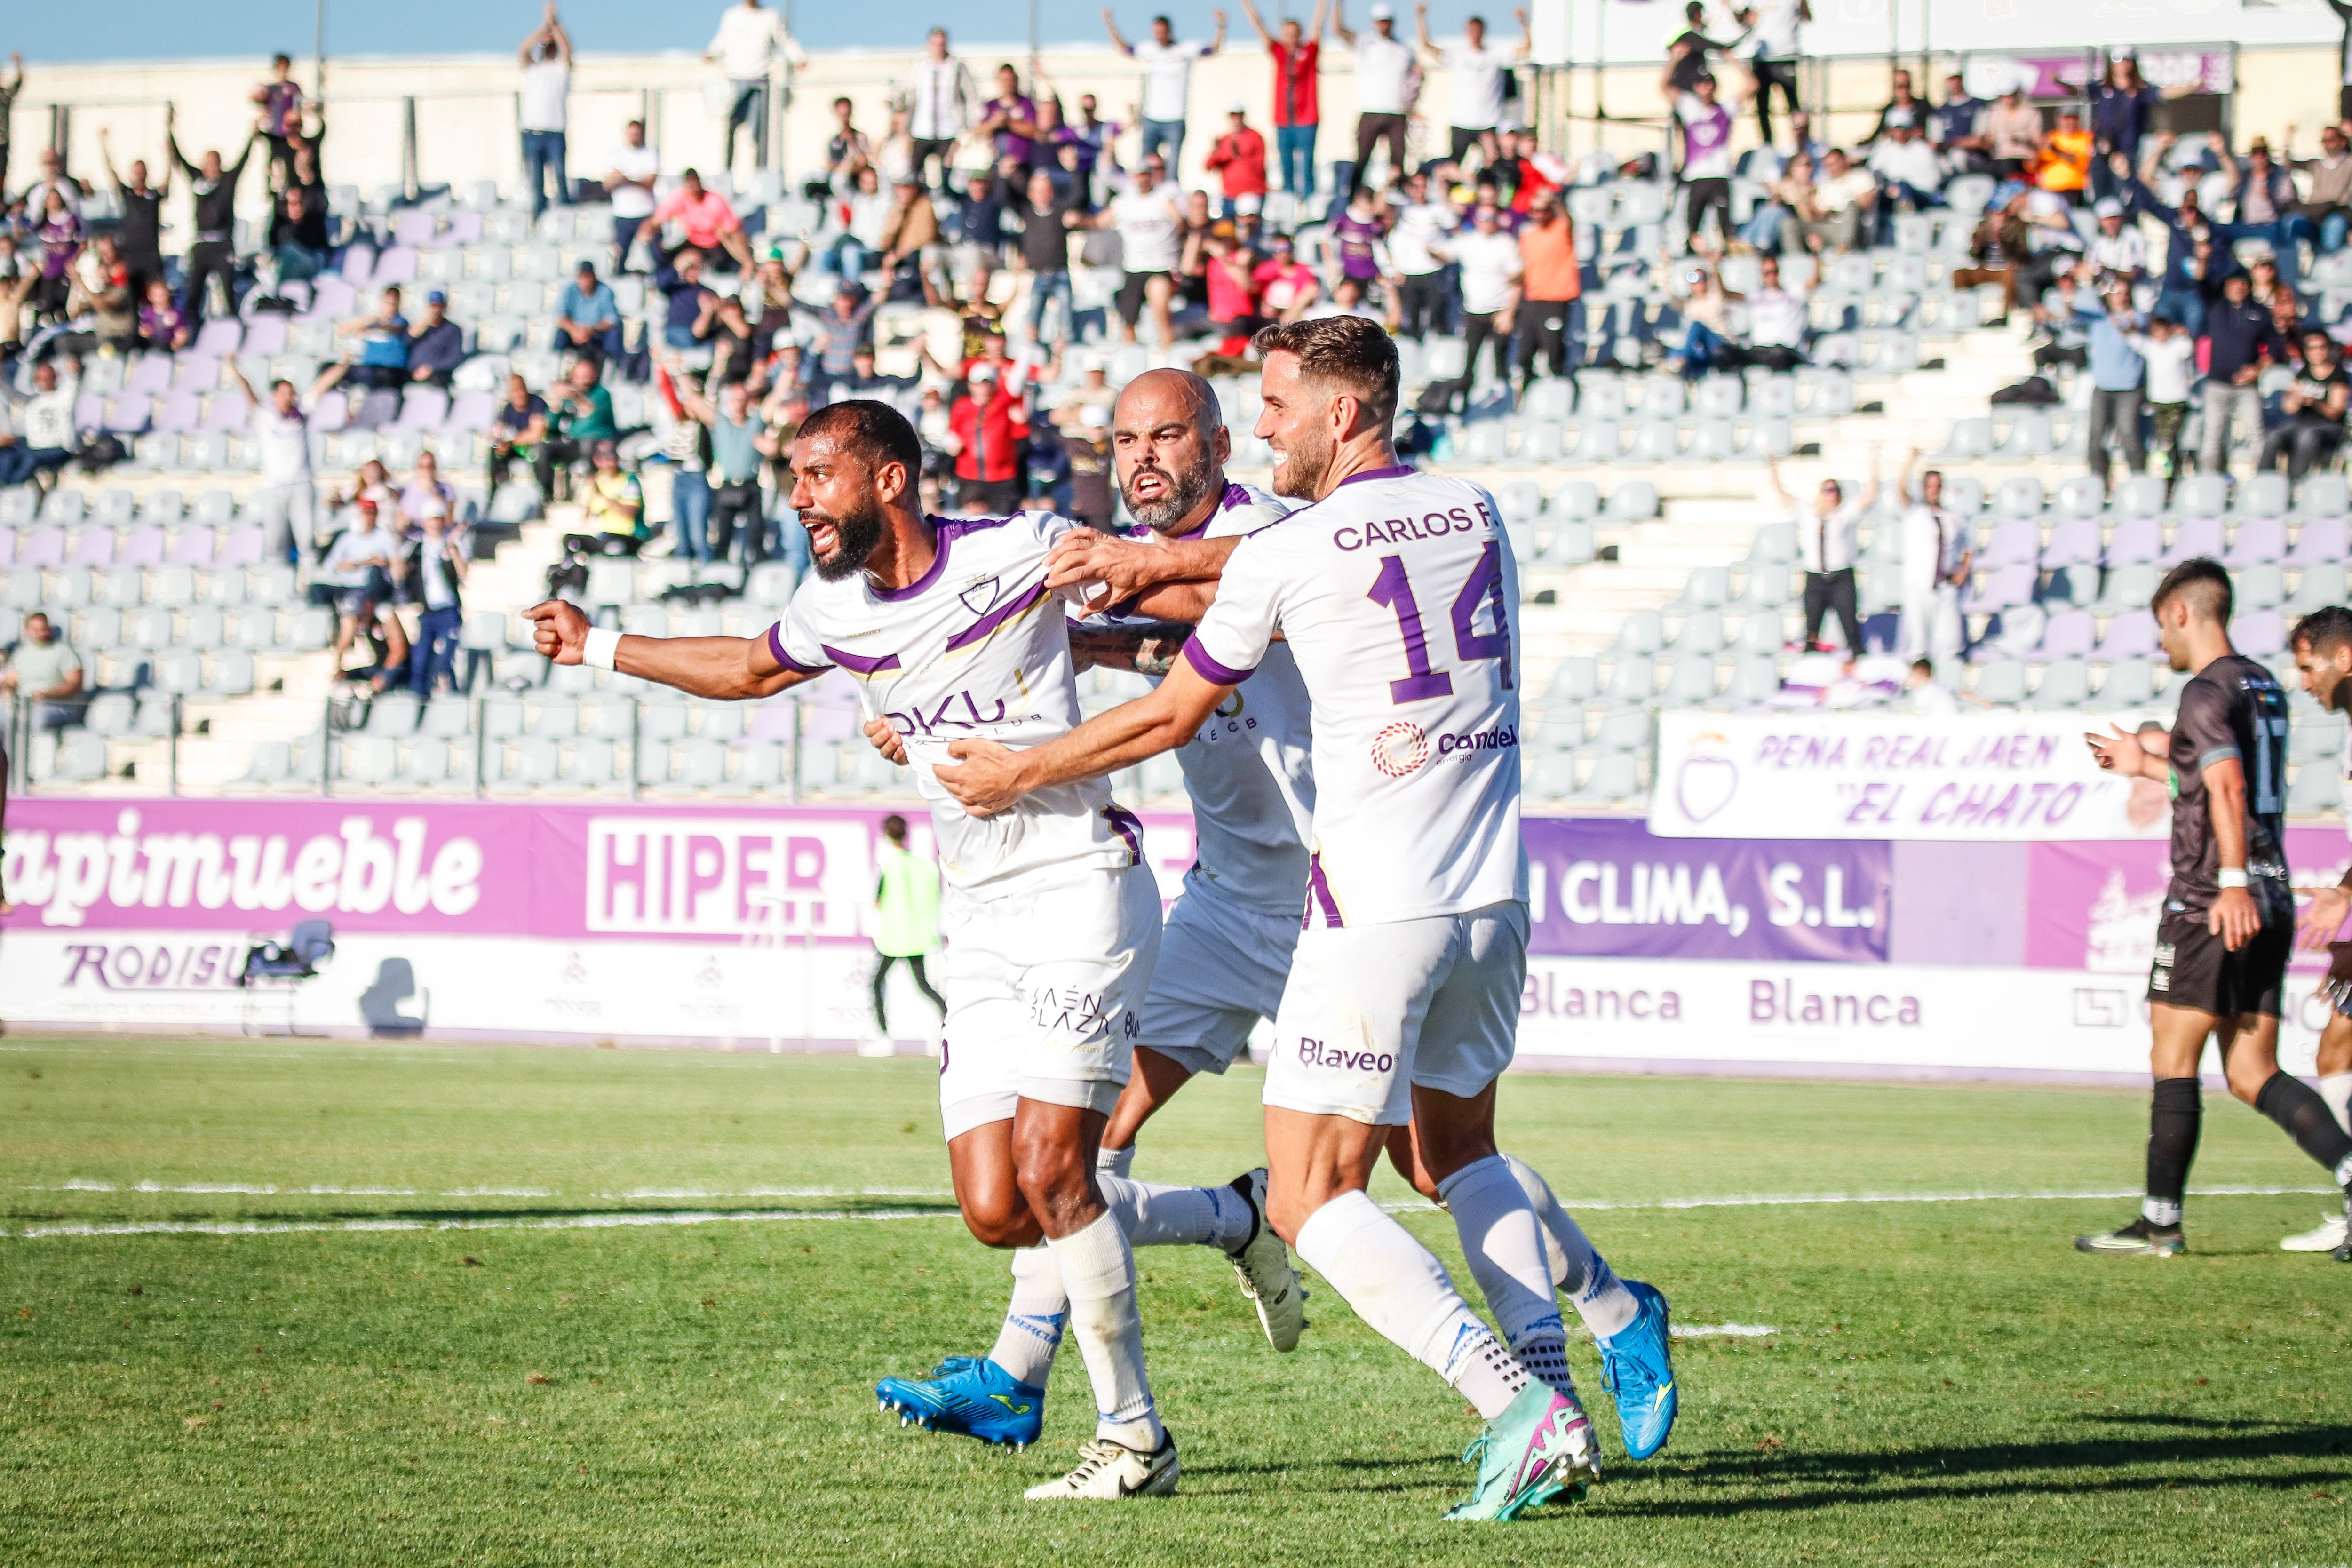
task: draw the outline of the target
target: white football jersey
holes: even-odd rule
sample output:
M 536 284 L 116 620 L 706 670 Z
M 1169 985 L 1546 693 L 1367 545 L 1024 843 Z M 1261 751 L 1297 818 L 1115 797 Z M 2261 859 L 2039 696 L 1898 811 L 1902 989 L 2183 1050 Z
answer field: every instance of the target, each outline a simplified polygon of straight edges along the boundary
M 1307 843 L 1315 806 L 1308 696 L 1295 658 L 1286 645 L 1273 644 L 1252 675 L 1176 753 L 1194 810 L 1196 845 L 1195 872 L 1229 901 L 1258 913 L 1298 915 L 1309 870 Z M 1191 539 L 1247 535 L 1279 521 L 1287 512 L 1286 503 L 1255 488 L 1230 482 L 1218 510 Z M 1150 530 L 1138 525 L 1129 537 L 1148 539 Z
M 1055 540 L 1085 524 L 1047 513 L 1024 511 L 1011 517 L 934 518 L 938 554 L 924 576 L 904 589 L 878 589 L 863 572 L 832 583 L 812 574 L 798 588 L 782 621 L 769 632 L 770 649 L 785 668 L 814 672 L 838 666 L 856 679 L 864 716 L 887 718 L 904 739 L 918 784 L 931 811 L 944 879 L 955 889 L 992 897 L 1140 861 L 1139 826 L 1111 800 L 1108 782 L 1098 777 L 1040 789 L 993 818 L 969 817 L 933 774 L 954 740 L 981 737 L 1021 750 L 1055 739 L 1080 722 L 1064 594 L 1045 587 L 1047 554 Z
M 1399 466 L 1356 475 L 1326 498 L 1246 538 L 1227 563 L 1216 599 L 1184 651 L 1197 671 L 1217 683 L 1239 682 L 1264 661 L 1277 630 L 1288 640 L 1311 701 L 1315 806 L 1307 906 L 1307 925 L 1363 925 L 1462 912 L 1528 896 L 1521 837 L 1516 567 L 1493 500 L 1480 486 Z

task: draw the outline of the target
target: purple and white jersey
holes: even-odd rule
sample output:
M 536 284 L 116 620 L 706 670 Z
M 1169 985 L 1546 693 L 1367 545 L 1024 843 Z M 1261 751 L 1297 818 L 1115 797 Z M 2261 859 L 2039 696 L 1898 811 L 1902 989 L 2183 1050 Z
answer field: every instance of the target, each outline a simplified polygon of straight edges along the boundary
M 1198 673 L 1223 685 L 1240 681 L 1265 660 L 1277 630 L 1287 639 L 1311 702 L 1315 805 L 1306 917 L 1309 926 L 1381 923 L 1461 912 L 1528 896 L 1520 830 L 1518 650 L 1509 612 L 1517 601 L 1516 568 L 1492 500 L 1480 486 L 1399 466 L 1352 476 L 1328 497 L 1245 539 L 1227 563 L 1216 599 L 1184 651 Z
M 901 590 L 877 588 L 863 572 L 833 583 L 813 574 L 803 582 L 769 638 L 771 652 L 788 668 L 814 672 L 838 666 L 856 679 L 865 716 L 887 718 L 904 739 L 916 779 L 931 813 L 944 877 L 950 889 L 991 898 L 1073 880 L 1085 873 L 1138 864 L 1140 837 L 1136 819 L 1112 803 L 1107 780 L 1096 778 L 1039 789 L 1002 815 L 983 819 L 968 816 L 933 774 L 955 740 L 979 737 L 1023 750 L 1062 736 L 1081 721 L 1063 602 L 1076 595 L 1045 587 L 1047 554 L 1057 538 L 1087 525 L 1045 512 L 1023 512 L 1008 518 L 933 518 L 938 553 L 923 577 Z
M 1298 915 L 1309 868 L 1307 845 L 1315 806 L 1308 696 L 1296 660 L 1286 644 L 1272 644 L 1252 675 L 1175 754 L 1194 807 L 1197 859 L 1194 869 L 1223 899 L 1256 913 Z M 1287 504 L 1253 487 L 1232 483 L 1204 527 L 1184 538 L 1216 538 L 1252 534 L 1283 520 Z M 1139 524 L 1129 536 L 1148 541 L 1151 531 Z

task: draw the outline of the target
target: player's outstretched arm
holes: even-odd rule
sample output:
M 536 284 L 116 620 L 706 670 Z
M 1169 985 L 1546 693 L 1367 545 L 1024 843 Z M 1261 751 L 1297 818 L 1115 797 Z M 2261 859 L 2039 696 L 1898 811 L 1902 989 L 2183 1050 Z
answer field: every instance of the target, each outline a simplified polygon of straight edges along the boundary
M 782 691 L 809 679 L 810 673 L 780 665 L 765 638 L 715 637 L 662 638 L 628 635 L 618 637 L 613 650 L 612 668 L 703 697 L 728 700 L 761 698 Z M 588 641 L 595 629 L 580 608 L 562 600 L 548 600 L 523 612 L 533 624 L 536 650 L 559 665 L 587 663 Z
M 957 762 L 934 768 L 941 785 L 973 816 L 990 816 L 1008 808 L 1024 795 L 1044 786 L 1107 773 L 1186 743 L 1234 688 L 1213 683 L 1195 670 L 1189 660 L 1179 658 L 1167 679 L 1150 694 L 1099 714 L 1056 740 L 1018 752 L 989 741 L 965 740 L 951 742 L 948 752 Z
M 1102 584 L 1107 592 L 1089 601 L 1090 610 L 1128 599 L 1160 584 L 1216 581 L 1242 536 L 1185 541 L 1128 541 L 1088 529 L 1073 531 L 1056 541 L 1048 557 L 1046 584 L 1050 588 Z M 1167 615 L 1168 610 L 1155 605 L 1151 614 Z
M 1112 624 L 1074 623 L 1069 630 L 1073 656 L 1078 668 L 1110 668 L 1164 677 L 1173 667 L 1178 654 L 1193 630 L 1195 622 L 1158 621 Z
M 2299 942 L 2305 950 L 2325 951 L 2337 937 L 2347 916 L 2352 916 L 2352 889 L 2339 886 L 2335 888 L 2314 889 L 2300 923 Z

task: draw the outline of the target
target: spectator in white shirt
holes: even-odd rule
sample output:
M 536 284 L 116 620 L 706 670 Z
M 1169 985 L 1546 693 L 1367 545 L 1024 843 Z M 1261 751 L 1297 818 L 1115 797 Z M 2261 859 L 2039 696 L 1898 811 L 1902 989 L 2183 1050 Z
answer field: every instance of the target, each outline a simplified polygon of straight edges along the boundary
M 1115 229 L 1120 237 L 1125 278 L 1115 300 L 1121 318 L 1124 342 L 1137 342 L 1137 327 L 1144 306 L 1150 305 L 1162 346 L 1173 342 L 1171 304 L 1185 220 L 1172 189 L 1160 185 L 1166 174 L 1160 158 L 1146 158 L 1133 175 L 1126 179 L 1126 189 L 1087 222 L 1089 227 Z
M 718 62 L 730 80 L 732 97 L 726 132 L 727 167 L 731 174 L 737 128 L 751 127 L 756 169 L 768 166 L 771 79 L 780 61 L 790 67 L 801 64 L 806 57 L 776 12 L 765 8 L 760 0 L 745 0 L 725 11 L 704 58 Z
M 80 442 L 73 420 L 74 385 L 61 385 L 54 361 L 43 360 L 33 368 L 35 392 L 16 415 L 16 434 L 0 446 L 0 484 L 17 484 L 47 475 L 53 479 L 71 459 Z
M 2155 447 L 2161 472 L 2168 479 L 2180 473 L 2180 437 L 2188 414 L 2190 390 L 2197 378 L 2196 338 L 2184 327 L 2165 315 L 2151 316 L 2143 330 L 2127 337 L 2130 346 L 2143 357 L 2146 374 L 2146 395 L 2152 418 Z
M 1431 250 L 1455 262 L 1459 269 L 1465 337 L 1465 379 L 1475 380 L 1481 350 L 1490 339 L 1494 342 L 1496 378 L 1507 381 L 1510 333 L 1507 322 L 1500 321 L 1517 303 L 1517 286 L 1524 268 L 1517 239 L 1499 228 L 1499 213 L 1492 204 L 1483 204 L 1474 210 L 1469 231 L 1432 244 Z
M 929 35 L 925 55 L 914 63 L 904 87 L 911 147 L 910 172 L 919 179 L 934 181 L 934 188 L 945 193 L 951 174 L 953 148 L 976 119 L 982 96 L 968 65 L 950 54 L 947 30 L 934 27 Z M 936 175 L 928 172 L 933 158 L 939 163 Z
M 357 521 L 334 540 L 320 565 L 319 577 L 341 590 L 336 595 L 339 623 L 333 648 L 333 668 L 341 676 L 344 658 L 363 629 L 373 640 L 376 623 L 381 622 L 387 651 L 373 675 L 373 689 L 381 692 L 388 683 L 391 671 L 408 665 L 409 646 L 404 625 L 392 610 L 394 569 L 405 556 L 402 540 L 383 520 L 378 502 L 363 496 L 355 502 Z
M 1789 372 L 1804 363 L 1804 337 L 1809 326 L 1809 310 L 1805 295 L 1783 288 L 1780 258 L 1767 254 L 1759 258 L 1759 286 L 1746 297 L 1749 332 L 1741 363 L 1764 366 L 1775 372 Z
M 1522 27 L 1523 42 L 1509 49 L 1487 48 L 1486 22 L 1475 15 L 1466 20 L 1463 45 L 1441 50 L 1432 40 L 1428 29 L 1428 5 L 1419 2 L 1414 7 L 1420 47 L 1453 76 L 1448 160 L 1458 163 L 1473 146 L 1482 147 L 1488 164 L 1499 155 L 1495 134 L 1502 123 L 1507 76 L 1516 63 L 1531 54 L 1532 37 L 1527 11 L 1523 7 L 1513 12 Z
M 571 195 L 565 173 L 568 89 L 572 53 L 569 38 L 559 19 L 555 0 L 547 0 L 542 25 L 522 42 L 519 52 L 522 66 L 519 122 L 521 134 L 525 176 L 536 216 L 548 204 L 546 186 L 551 179 L 557 205 L 570 205 Z
M 1912 110 L 1898 108 L 1887 110 L 1885 117 L 1885 133 L 1873 145 L 1868 167 L 1878 182 L 1879 193 L 1875 205 L 1881 239 L 1885 239 L 1895 213 L 1945 205 L 1941 193 L 1944 173 L 1939 154 L 1925 138 Z
M 272 383 L 267 401 L 257 395 L 234 357 L 223 363 L 252 406 L 251 424 L 261 484 L 247 499 L 247 509 L 268 530 L 265 552 L 269 560 L 292 560 L 298 548 L 307 558 L 316 547 L 316 498 L 309 439 L 308 409 L 292 383 L 281 378 Z
M 1168 169 L 1180 171 L 1181 147 L 1184 140 L 1190 71 L 1193 60 L 1219 52 L 1225 38 L 1227 17 L 1222 9 L 1212 13 L 1215 25 L 1213 38 L 1206 43 L 1175 38 L 1170 19 L 1163 15 L 1151 18 L 1151 37 L 1131 45 L 1118 32 L 1112 9 L 1105 6 L 1101 16 L 1115 48 L 1142 63 L 1145 71 L 1141 110 L 1140 159 L 1150 159 L 1156 150 L 1163 152 Z
M 625 125 L 622 142 L 609 156 L 604 182 L 609 195 L 614 225 L 614 274 L 626 272 L 630 247 L 640 226 L 655 208 L 654 187 L 661 168 L 658 151 L 647 144 L 644 121 L 633 119 Z
M 2138 282 L 2147 271 L 2147 251 L 2145 237 L 2137 228 L 2127 226 L 2123 202 L 2114 197 L 2105 197 L 2094 204 L 2099 232 L 2088 247 L 2088 258 L 2105 280 L 2109 276 L 2132 284 Z
M 1416 172 L 1404 181 L 1405 204 L 1397 209 L 1386 245 L 1396 273 L 1392 288 L 1398 303 L 1398 331 L 1418 341 L 1427 329 L 1444 332 L 1450 325 L 1452 301 L 1444 259 L 1436 252 L 1456 227 L 1456 215 L 1447 204 L 1429 200 L 1428 175 Z
M 1346 26 L 1343 0 L 1334 7 L 1333 31 L 1354 52 L 1356 60 L 1356 90 L 1359 113 L 1354 167 L 1350 193 L 1364 184 L 1372 150 L 1385 142 L 1392 177 L 1402 176 L 1406 165 L 1406 129 L 1412 94 L 1418 83 L 1414 50 L 1394 36 L 1394 12 L 1386 0 L 1380 0 L 1370 9 L 1372 32 L 1361 36 Z
M 1797 523 L 1801 561 L 1804 569 L 1804 647 L 1818 647 L 1823 620 L 1833 612 L 1844 635 L 1847 663 L 1851 664 L 1862 648 L 1854 566 L 1859 520 L 1876 501 L 1881 489 L 1874 453 L 1870 484 L 1859 501 L 1846 502 L 1840 481 L 1824 478 L 1810 508 L 1801 508 L 1782 483 L 1776 459 L 1767 457 L 1768 478 L 1775 497 Z
M 1918 500 L 1905 512 L 1902 533 L 1903 588 L 1901 602 L 1902 651 L 1906 658 L 1951 658 L 1961 653 L 1965 631 L 1958 598 L 1974 566 L 1968 526 L 1960 515 L 1943 505 L 1944 479 L 1940 472 L 1930 469 L 1920 477 Z M 1914 448 L 1899 489 L 1906 489 L 1909 471 L 1921 455 Z

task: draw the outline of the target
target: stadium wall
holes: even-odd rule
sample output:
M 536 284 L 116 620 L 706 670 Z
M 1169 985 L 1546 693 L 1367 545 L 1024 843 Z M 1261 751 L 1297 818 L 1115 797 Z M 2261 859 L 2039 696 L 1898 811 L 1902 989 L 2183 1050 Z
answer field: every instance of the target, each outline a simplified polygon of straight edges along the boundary
M 0 1008 L 13 1025 L 100 1030 L 300 1030 L 356 1036 L 844 1051 L 865 1042 L 876 847 L 884 810 L 360 801 L 36 798 L 13 802 L 4 868 L 15 911 L 0 920 Z M 2134 1082 L 2145 1074 L 2145 976 L 2166 875 L 2164 844 L 2150 840 L 1982 843 L 1661 838 L 1639 820 L 1530 818 L 1531 955 L 1522 1008 L 1521 1066 L 1532 1068 Z M 310 917 L 334 923 L 335 957 L 289 996 L 240 989 L 235 977 L 249 948 Z M 1144 851 L 1171 900 L 1193 856 L 1188 816 L 1146 813 Z M 2351 858 L 2336 831 L 2291 828 L 2289 852 L 2304 880 L 2332 883 Z M 2282 1050 L 2291 1068 L 2308 1069 L 2326 1010 L 2305 988 L 2292 999 Z M 929 1020 L 910 986 L 893 1013 Z

